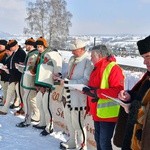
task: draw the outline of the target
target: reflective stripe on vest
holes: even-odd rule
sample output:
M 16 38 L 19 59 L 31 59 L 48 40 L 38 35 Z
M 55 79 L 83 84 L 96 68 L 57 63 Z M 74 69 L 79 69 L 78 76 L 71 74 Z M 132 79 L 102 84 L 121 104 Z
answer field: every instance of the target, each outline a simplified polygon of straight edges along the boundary
M 120 105 L 117 105 L 119 104 L 110 99 L 100 99 L 98 100 L 97 111 L 97 116 L 101 118 L 110 118 L 117 117 L 119 113 Z M 109 88 L 108 80 L 111 70 L 116 63 L 114 62 L 112 62 L 108 64 L 103 73 L 102 78 L 102 79 L 101 83 L 100 88 L 103 89 Z

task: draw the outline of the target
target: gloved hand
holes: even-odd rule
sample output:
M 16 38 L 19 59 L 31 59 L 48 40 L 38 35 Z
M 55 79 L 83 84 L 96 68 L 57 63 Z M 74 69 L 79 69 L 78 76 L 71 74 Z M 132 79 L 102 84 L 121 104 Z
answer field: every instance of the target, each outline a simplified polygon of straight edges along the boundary
M 97 102 L 99 98 L 98 97 L 96 91 L 96 89 L 88 87 L 84 87 L 82 90 L 84 94 L 85 94 L 93 98 L 92 101 L 93 102 Z
M 91 88 L 87 87 L 84 87 L 82 90 L 84 94 L 85 94 L 91 97 L 95 98 L 95 93 L 92 89 L 91 91 Z

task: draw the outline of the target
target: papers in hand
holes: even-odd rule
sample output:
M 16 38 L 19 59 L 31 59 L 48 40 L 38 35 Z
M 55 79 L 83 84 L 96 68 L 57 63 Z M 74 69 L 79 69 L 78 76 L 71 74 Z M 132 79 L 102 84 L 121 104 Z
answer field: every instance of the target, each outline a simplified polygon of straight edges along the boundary
M 15 65 L 16 69 L 20 68 L 24 68 L 25 66 L 25 65 L 17 63 L 15 63 Z
M 65 84 L 64 86 L 70 87 L 70 88 L 82 91 L 83 88 L 88 86 L 84 85 L 85 84 Z
M 120 100 L 121 99 L 114 98 L 102 93 L 101 95 L 102 95 L 118 103 L 121 105 L 128 105 Z
M 0 68 L 1 70 L 4 65 L 1 63 L 0 64 Z
M 8 74 L 9 74 L 9 71 L 6 66 L 1 63 L 0 64 L 0 69 L 3 70 Z
M 29 71 L 25 71 L 24 73 L 31 76 L 35 76 L 35 74 L 33 74 Z
M 126 113 L 129 113 L 130 105 L 132 104 L 128 103 L 125 103 L 123 102 L 119 99 L 111 97 L 102 93 L 102 95 L 112 100 L 113 100 L 121 105 L 124 109 Z
M 18 64 L 18 66 L 24 68 L 25 66 L 26 65 L 20 64 Z

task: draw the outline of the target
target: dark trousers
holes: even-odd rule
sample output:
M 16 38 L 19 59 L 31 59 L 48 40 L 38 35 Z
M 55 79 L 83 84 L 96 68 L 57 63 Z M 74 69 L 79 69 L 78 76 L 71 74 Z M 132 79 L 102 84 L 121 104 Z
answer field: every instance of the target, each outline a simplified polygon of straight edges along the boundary
M 94 121 L 95 133 L 94 135 L 97 147 L 97 150 L 112 150 L 112 146 L 111 141 L 113 134 L 115 126 L 116 123 L 112 122 L 100 122 Z

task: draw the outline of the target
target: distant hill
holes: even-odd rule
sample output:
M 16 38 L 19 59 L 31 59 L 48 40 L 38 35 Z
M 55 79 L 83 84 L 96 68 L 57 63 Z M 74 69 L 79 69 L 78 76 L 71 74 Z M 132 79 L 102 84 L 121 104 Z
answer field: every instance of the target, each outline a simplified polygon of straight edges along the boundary
M 2 38 L 7 39 L 11 37 L 14 37 L 14 35 L 4 32 L 0 31 L 0 39 L 4 39 Z

